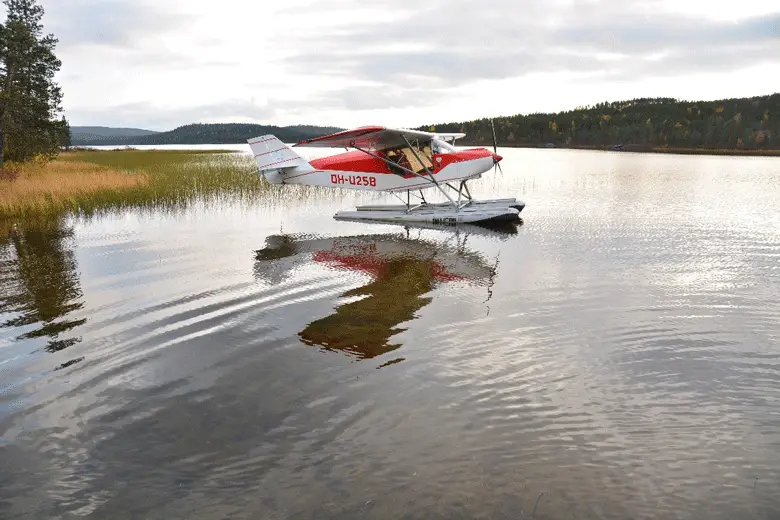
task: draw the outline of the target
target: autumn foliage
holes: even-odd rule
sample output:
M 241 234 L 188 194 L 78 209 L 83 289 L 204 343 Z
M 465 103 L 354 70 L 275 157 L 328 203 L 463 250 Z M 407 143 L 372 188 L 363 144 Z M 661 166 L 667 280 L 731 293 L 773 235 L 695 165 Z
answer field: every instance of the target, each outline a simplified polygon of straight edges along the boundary
M 553 114 L 542 113 L 494 118 L 496 137 L 499 145 L 506 146 L 543 145 L 608 147 L 618 145 L 635 145 L 651 147 L 676 147 L 704 149 L 780 150 L 780 92 L 771 95 L 747 98 L 692 102 L 668 98 L 638 99 L 605 103 Z M 435 125 L 438 132 L 465 132 L 467 136 L 461 144 L 492 144 L 492 132 L 489 119 Z

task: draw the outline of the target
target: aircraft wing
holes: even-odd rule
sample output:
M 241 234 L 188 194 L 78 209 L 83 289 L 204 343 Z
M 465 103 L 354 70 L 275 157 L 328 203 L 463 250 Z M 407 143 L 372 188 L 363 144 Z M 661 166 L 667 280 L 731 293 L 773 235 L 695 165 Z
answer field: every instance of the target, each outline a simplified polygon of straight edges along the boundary
M 436 136 L 455 137 L 461 137 L 466 134 L 442 134 L 404 129 L 396 129 L 379 126 L 367 126 L 335 133 L 302 141 L 292 146 L 309 147 L 353 147 L 377 151 L 406 145 L 404 138 L 410 142 L 417 139 L 428 140 Z
M 441 139 L 445 141 L 453 141 L 460 138 L 465 137 L 466 133 L 436 133 L 432 134 L 434 135 Z

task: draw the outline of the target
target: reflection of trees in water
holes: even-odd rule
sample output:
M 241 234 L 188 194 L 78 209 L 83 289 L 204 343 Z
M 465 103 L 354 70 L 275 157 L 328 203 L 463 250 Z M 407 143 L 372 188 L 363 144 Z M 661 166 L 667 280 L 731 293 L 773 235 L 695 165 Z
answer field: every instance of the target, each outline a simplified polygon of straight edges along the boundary
M 2 327 L 24 327 L 40 324 L 38 328 L 21 335 L 18 339 L 48 338 L 45 351 L 54 352 L 67 348 L 80 341 L 78 337 L 64 337 L 69 331 L 85 323 L 87 319 L 65 319 L 69 313 L 83 308 L 82 293 L 79 282 L 74 251 L 68 247 L 73 235 L 73 229 L 65 226 L 64 222 L 56 221 L 12 232 L 9 237 L 0 244 L 0 261 L 3 273 L 0 277 L 0 312 L 20 314 L 2 323 Z

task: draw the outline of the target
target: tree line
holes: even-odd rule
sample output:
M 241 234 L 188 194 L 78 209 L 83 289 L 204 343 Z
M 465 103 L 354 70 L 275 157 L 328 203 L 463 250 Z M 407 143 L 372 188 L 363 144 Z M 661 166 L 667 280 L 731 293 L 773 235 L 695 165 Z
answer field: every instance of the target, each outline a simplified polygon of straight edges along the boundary
M 41 21 L 44 13 L 43 8 L 33 0 L 3 0 L 7 10 L 7 20 L 0 25 L 0 167 L 7 161 L 24 162 L 37 158 L 47 159 L 55 156 L 62 146 L 68 146 L 70 137 L 69 123 L 61 114 L 62 91 L 53 78 L 62 65 L 54 52 L 58 40 L 52 34 L 44 34 Z
M 780 149 L 780 92 L 764 96 L 706 101 L 687 101 L 670 98 L 641 98 L 624 101 L 606 102 L 557 113 L 538 113 L 493 118 L 497 141 L 500 146 L 542 146 L 546 145 L 601 148 L 631 146 L 723 149 Z M 466 136 L 459 144 L 493 144 L 493 132 L 490 119 L 484 118 L 479 120 L 429 125 L 418 129 L 442 132 L 464 132 Z

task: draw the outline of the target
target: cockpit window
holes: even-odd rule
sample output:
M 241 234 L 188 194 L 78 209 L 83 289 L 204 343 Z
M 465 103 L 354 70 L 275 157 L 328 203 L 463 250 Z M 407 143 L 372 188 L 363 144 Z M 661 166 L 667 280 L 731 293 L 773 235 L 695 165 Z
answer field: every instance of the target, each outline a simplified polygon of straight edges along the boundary
M 433 153 L 440 154 L 455 153 L 456 149 L 451 145 L 439 139 L 433 139 L 431 144 L 432 146 Z

